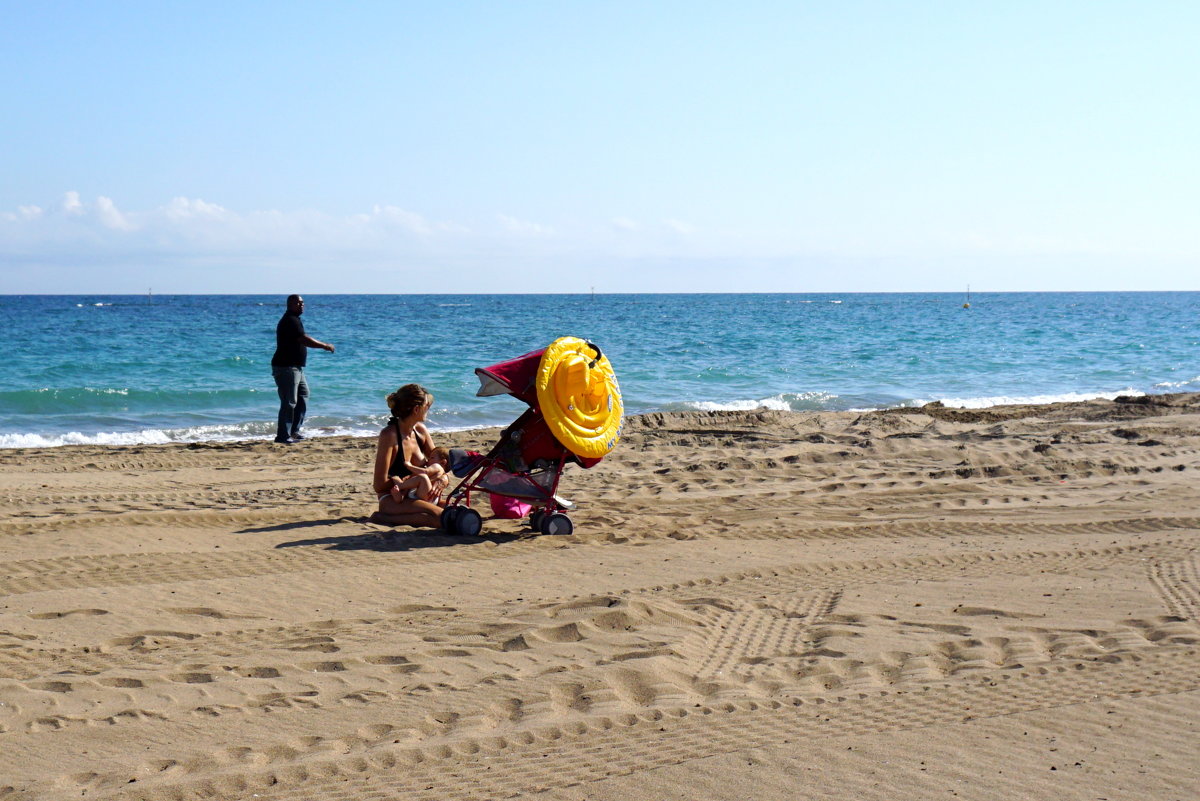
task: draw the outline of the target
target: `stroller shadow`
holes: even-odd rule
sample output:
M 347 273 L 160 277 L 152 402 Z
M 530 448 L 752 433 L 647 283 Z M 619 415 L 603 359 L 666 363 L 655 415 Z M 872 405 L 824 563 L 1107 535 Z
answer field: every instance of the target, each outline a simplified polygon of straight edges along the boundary
M 351 535 L 307 538 L 278 543 L 274 547 L 278 549 L 306 546 L 324 546 L 327 551 L 360 551 L 397 552 L 416 551 L 425 549 L 475 545 L 490 542 L 500 545 L 536 536 L 533 532 L 515 534 L 491 533 L 484 536 L 468 537 L 447 534 L 439 529 L 415 529 L 391 530 Z M 344 518 L 335 522 L 351 520 L 366 523 L 365 519 Z M 301 528 L 304 524 L 293 524 L 290 528 Z M 280 530 L 286 527 L 280 526 L 271 530 Z

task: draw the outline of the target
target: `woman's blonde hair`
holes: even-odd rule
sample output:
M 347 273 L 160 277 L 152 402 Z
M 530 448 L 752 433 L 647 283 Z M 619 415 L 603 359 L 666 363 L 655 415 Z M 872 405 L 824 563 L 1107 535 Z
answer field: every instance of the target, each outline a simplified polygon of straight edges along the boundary
M 397 419 L 403 419 L 420 407 L 432 403 L 433 397 L 431 393 L 423 387 L 415 383 L 401 386 L 397 391 L 389 394 L 386 399 L 389 408 Z

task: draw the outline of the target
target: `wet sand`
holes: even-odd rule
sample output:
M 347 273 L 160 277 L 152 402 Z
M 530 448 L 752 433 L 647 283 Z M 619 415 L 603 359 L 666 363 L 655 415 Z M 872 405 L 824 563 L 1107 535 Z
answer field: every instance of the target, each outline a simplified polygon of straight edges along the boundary
M 488 521 L 480 539 L 370 524 L 373 440 L 331 437 L 289 446 L 248 443 L 0 451 L 0 799 L 650 799 L 937 798 L 1188 799 L 1200 796 L 1200 561 L 1200 395 L 1165 396 L 967 411 L 937 407 L 869 413 L 734 412 L 657 414 L 631 419 L 619 449 L 593 470 L 569 469 L 561 492 L 578 503 L 571 537 L 536 537 L 516 521 Z M 486 448 L 495 431 L 441 435 L 439 444 Z

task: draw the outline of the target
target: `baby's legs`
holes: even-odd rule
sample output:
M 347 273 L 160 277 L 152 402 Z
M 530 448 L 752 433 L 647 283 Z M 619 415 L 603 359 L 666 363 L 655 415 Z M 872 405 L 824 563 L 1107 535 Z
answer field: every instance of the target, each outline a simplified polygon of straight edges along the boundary
M 432 491 L 432 483 L 426 475 L 414 474 L 397 483 L 393 483 L 390 491 L 392 499 L 399 503 L 412 499 L 429 497 Z

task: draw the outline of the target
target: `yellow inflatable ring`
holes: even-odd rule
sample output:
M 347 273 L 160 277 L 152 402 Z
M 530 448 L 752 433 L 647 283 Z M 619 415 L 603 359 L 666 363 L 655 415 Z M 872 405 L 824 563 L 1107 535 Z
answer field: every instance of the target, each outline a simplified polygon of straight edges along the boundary
M 612 451 L 620 437 L 623 410 L 619 385 L 610 363 L 594 344 L 575 337 L 563 337 L 554 341 L 541 356 L 535 382 L 538 404 L 552 434 L 565 447 L 577 456 L 598 459 Z

